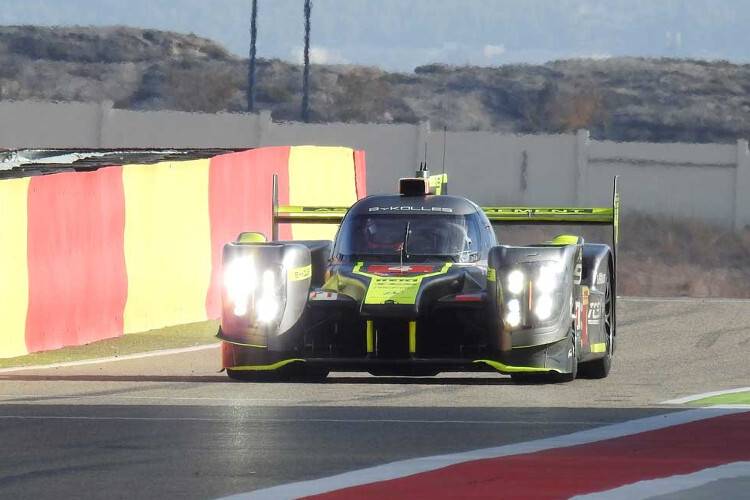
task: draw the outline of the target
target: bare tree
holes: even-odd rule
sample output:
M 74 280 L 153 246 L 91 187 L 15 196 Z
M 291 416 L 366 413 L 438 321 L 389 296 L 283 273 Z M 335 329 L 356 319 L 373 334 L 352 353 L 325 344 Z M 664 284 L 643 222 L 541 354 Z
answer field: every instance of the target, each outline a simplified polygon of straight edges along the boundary
M 250 56 L 248 72 L 248 83 L 247 106 L 248 112 L 255 112 L 255 87 L 256 83 L 255 79 L 256 73 L 256 51 L 257 29 L 257 0 L 253 0 L 252 5 L 251 24 L 250 31 L 251 37 Z
M 310 67 L 309 53 L 310 49 L 310 21 L 312 5 L 311 0 L 305 0 L 304 8 L 305 24 L 304 47 L 304 61 L 303 84 L 302 110 L 301 117 L 303 122 L 309 122 L 309 89 Z

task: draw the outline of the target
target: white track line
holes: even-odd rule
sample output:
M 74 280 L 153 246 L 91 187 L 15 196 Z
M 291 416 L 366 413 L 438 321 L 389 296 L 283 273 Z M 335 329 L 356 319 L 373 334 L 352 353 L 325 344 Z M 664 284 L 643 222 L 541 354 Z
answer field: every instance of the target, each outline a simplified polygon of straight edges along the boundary
M 108 395 L 66 395 L 30 396 L 27 394 L 0 394 L 0 400 L 4 400 L 12 402 L 22 398 L 28 398 L 32 397 L 34 402 L 65 399 L 78 400 L 104 400 L 108 402 L 119 400 L 135 400 L 182 401 L 217 401 L 233 403 L 264 402 L 299 402 L 299 399 L 281 398 L 232 398 L 228 397 L 220 398 L 194 397 L 149 396 L 123 396 L 107 394 Z
M 248 418 L 247 422 L 268 424 L 281 423 L 318 423 L 349 424 L 416 424 L 421 425 L 428 424 L 451 425 L 514 425 L 539 426 L 552 425 L 556 426 L 565 425 L 602 425 L 604 422 L 592 421 L 557 421 L 539 422 L 503 420 L 492 421 L 480 420 L 429 420 L 407 419 L 348 419 L 314 418 Z M 108 421 L 197 421 L 220 422 L 237 422 L 236 418 L 200 417 L 143 417 L 109 416 L 54 415 L 0 415 L 0 420 L 87 420 Z
M 750 461 L 732 463 L 702 470 L 694 473 L 650 480 L 641 481 L 623 486 L 610 490 L 589 494 L 574 496 L 570 500 L 643 500 L 658 496 L 680 492 L 699 487 L 718 480 L 745 477 L 750 477 Z
M 16 367 L 0 369 L 0 374 L 10 373 L 23 371 L 71 367 L 121 361 L 176 354 L 212 349 L 219 347 L 221 343 L 213 343 L 211 344 L 181 348 L 168 349 L 132 354 L 79 361 L 67 362 L 51 364 Z
M 744 387 L 740 388 L 718 391 L 709 392 L 698 394 L 688 396 L 669 400 L 659 404 L 683 404 L 698 400 L 703 399 L 710 397 L 736 393 L 746 392 L 750 392 L 750 387 Z
M 695 297 L 647 297 L 625 296 L 618 296 L 618 301 L 629 302 L 676 302 L 699 303 L 746 303 L 750 302 L 750 299 L 738 298 Z
M 442 468 L 461 463 L 478 460 L 530 453 L 597 442 L 645 432 L 735 413 L 740 413 L 747 410 L 700 408 L 685 411 L 630 421 L 545 439 L 459 453 L 405 460 L 319 479 L 288 484 L 225 497 L 222 500 L 288 500 L 325 493 L 350 487 L 395 479 Z

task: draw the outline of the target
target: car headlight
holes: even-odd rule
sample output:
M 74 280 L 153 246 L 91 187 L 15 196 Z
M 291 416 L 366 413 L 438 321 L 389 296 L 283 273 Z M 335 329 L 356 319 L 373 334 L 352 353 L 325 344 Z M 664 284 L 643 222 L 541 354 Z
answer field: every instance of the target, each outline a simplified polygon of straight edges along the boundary
M 524 273 L 520 270 L 517 269 L 510 272 L 507 277 L 507 290 L 512 294 L 517 295 L 523 292 L 526 279 Z
M 562 280 L 562 274 L 564 269 L 562 267 L 559 263 L 550 263 L 540 266 L 534 284 L 535 289 L 542 293 L 552 293 L 560 284 Z
M 275 276 L 271 269 L 264 271 L 263 275 L 261 295 L 260 299 L 255 304 L 256 313 L 259 321 L 265 323 L 270 323 L 276 319 L 279 311 L 279 302 Z
M 234 315 L 241 316 L 247 314 L 248 302 L 256 287 L 256 273 L 254 264 L 252 260 L 248 258 L 238 258 L 233 261 L 225 268 L 224 277 L 224 283 L 229 299 L 234 305 Z
M 519 326 L 521 323 L 521 312 L 520 301 L 517 299 L 511 299 L 507 304 L 507 311 L 506 320 L 509 325 L 514 328 Z
M 554 303 L 554 299 L 549 295 L 542 295 L 536 299 L 536 303 L 534 306 L 534 312 L 538 319 L 543 321 L 549 319 L 553 312 Z
M 565 282 L 565 264 L 554 261 L 543 261 L 522 264 L 512 269 L 505 274 L 505 290 L 506 294 L 505 311 L 505 321 L 507 326 L 514 329 L 523 326 L 532 326 L 533 319 L 539 322 L 547 322 L 555 316 L 562 304 L 561 295 L 561 288 Z
M 564 266 L 557 262 L 551 262 L 540 265 L 533 282 L 534 290 L 538 292 L 534 306 L 534 313 L 540 321 L 548 320 L 553 315 L 555 308 L 555 299 L 556 293 L 563 281 L 564 273 Z
M 256 304 L 256 311 L 259 321 L 265 323 L 272 323 L 277 317 L 279 309 L 279 301 L 273 298 L 264 296 Z
M 280 278 L 283 274 L 279 265 L 263 270 L 258 270 L 252 258 L 248 257 L 240 257 L 229 263 L 225 268 L 224 281 L 227 297 L 231 304 L 233 315 L 239 317 L 247 317 L 251 322 L 255 321 L 266 324 L 270 324 L 278 320 L 280 313 L 284 310 L 285 282 Z

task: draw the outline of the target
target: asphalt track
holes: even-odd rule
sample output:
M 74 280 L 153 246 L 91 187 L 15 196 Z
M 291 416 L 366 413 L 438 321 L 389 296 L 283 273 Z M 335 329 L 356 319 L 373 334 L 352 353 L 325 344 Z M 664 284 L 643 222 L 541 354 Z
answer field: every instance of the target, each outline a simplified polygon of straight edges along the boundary
M 661 402 L 691 394 L 750 386 L 750 371 L 746 362 L 750 341 L 750 302 L 726 300 L 646 300 L 621 301 L 618 351 L 611 376 L 604 380 L 581 380 L 561 385 L 513 385 L 508 377 L 492 374 L 443 375 L 435 378 L 375 378 L 366 375 L 335 373 L 323 384 L 247 384 L 231 382 L 219 372 L 217 347 L 173 355 L 61 368 L 0 372 L 0 498 L 213 498 L 322 477 L 406 459 L 452 453 L 560 436 L 601 426 L 679 411 L 676 407 Z M 723 497 L 732 497 L 747 479 L 717 481 Z M 730 439 L 719 430 L 716 439 Z

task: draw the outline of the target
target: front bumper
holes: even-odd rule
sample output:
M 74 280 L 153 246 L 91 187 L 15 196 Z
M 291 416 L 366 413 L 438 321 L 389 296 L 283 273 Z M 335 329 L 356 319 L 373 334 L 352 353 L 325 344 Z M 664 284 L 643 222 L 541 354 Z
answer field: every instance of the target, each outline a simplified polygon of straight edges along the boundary
M 239 371 L 280 371 L 303 368 L 320 371 L 355 372 L 367 372 L 379 375 L 432 375 L 442 372 L 477 372 L 496 371 L 504 374 L 523 373 L 564 373 L 569 370 L 567 344 L 563 342 L 528 348 L 514 349 L 508 353 L 499 353 L 495 356 L 476 358 L 427 358 L 416 356 L 400 358 L 379 358 L 375 356 L 349 357 L 302 357 L 291 352 L 275 352 L 259 347 L 252 347 L 222 342 L 222 362 L 223 368 Z

